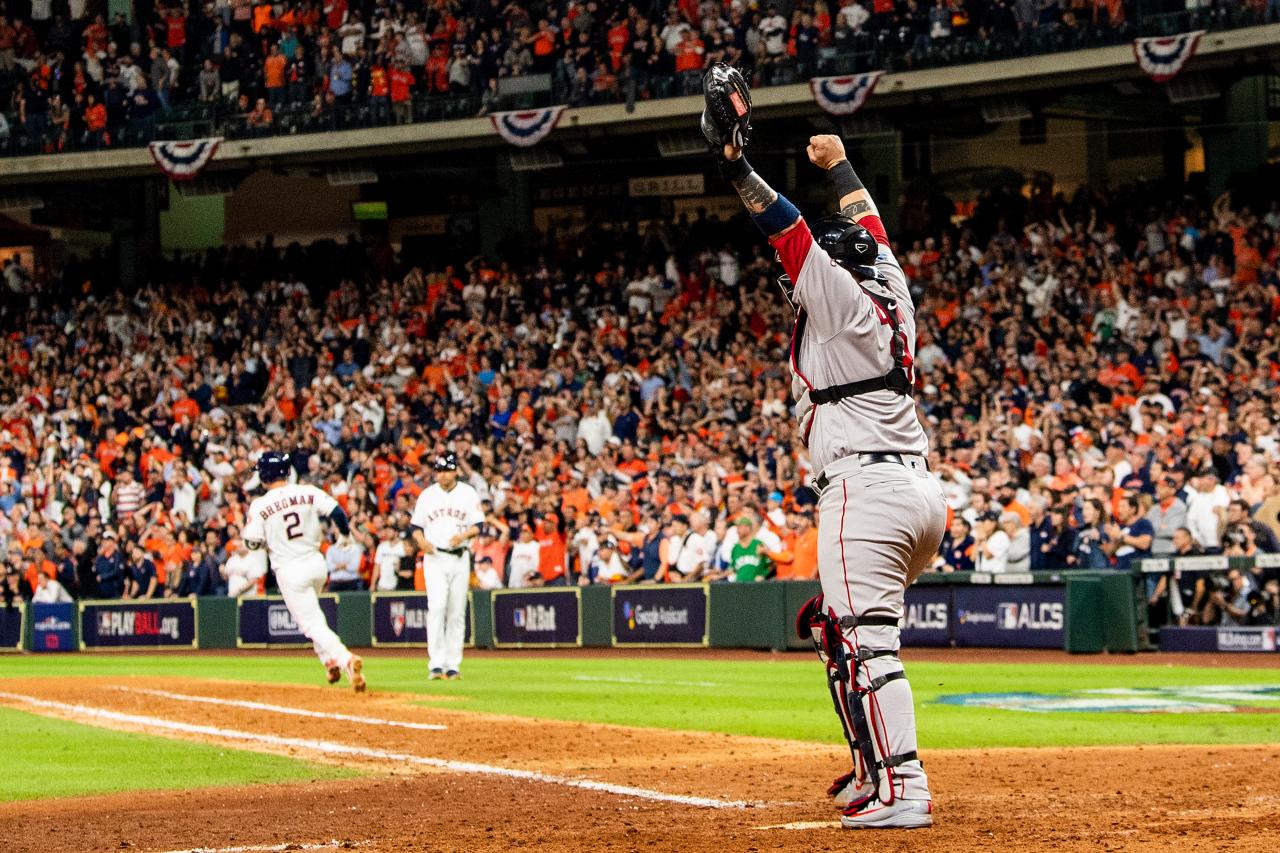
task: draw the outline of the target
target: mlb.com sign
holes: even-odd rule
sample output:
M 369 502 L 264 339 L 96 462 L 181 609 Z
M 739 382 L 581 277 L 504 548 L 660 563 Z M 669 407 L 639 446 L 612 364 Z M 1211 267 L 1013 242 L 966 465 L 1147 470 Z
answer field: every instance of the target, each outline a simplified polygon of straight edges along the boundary
M 269 635 L 273 637 L 289 637 L 296 636 L 302 633 L 293 616 L 286 605 L 282 604 L 271 604 L 268 609 L 267 618 Z

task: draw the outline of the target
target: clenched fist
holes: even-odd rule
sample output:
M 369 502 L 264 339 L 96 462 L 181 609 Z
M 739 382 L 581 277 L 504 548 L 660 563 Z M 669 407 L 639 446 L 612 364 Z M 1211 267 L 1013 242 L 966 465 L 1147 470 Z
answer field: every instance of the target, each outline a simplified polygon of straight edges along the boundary
M 830 134 L 812 136 L 807 147 L 807 154 L 812 163 L 822 169 L 828 170 L 846 158 L 845 150 L 839 137 Z

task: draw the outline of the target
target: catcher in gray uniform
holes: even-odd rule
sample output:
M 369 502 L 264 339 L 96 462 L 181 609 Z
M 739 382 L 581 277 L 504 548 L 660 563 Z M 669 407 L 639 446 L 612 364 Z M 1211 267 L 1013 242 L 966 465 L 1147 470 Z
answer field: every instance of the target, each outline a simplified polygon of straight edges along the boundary
M 822 592 L 803 607 L 796 626 L 802 637 L 811 638 L 826 667 L 831 695 L 851 750 L 852 770 L 835 780 L 828 792 L 842 809 L 841 823 L 848 828 L 921 827 L 932 825 L 932 805 L 927 778 L 917 754 L 912 694 L 898 655 L 904 593 L 937 551 L 944 531 L 946 511 L 941 488 L 927 470 L 928 443 L 913 404 L 913 354 L 916 332 L 912 299 L 873 200 L 849 164 L 838 136 L 813 136 L 807 149 L 810 161 L 828 173 L 842 210 L 808 225 L 791 202 L 769 187 L 742 155 L 750 139 L 750 92 L 738 71 L 718 64 L 705 75 L 702 127 L 721 173 L 739 194 L 749 214 L 774 247 L 785 272 L 779 283 L 797 311 L 789 362 L 800 432 L 818 474 L 812 484 L 820 495 L 818 560 Z

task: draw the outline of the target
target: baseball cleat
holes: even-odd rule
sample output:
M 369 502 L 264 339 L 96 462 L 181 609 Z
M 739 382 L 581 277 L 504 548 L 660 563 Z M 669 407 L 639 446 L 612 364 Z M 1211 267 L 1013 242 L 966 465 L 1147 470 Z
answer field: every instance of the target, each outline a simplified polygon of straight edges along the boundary
M 866 803 L 847 809 L 841 818 L 841 826 L 852 829 L 924 828 L 932 825 L 932 802 L 928 800 L 909 800 L 898 798 L 888 805 L 884 805 L 877 799 L 873 799 Z
M 442 670 L 438 669 L 431 669 L 429 675 L 429 680 L 440 680 L 444 678 L 444 674 Z
M 356 655 L 352 655 L 351 660 L 348 666 L 348 674 L 352 687 L 356 693 L 362 693 L 366 691 L 367 685 L 362 671 L 363 667 L 362 659 Z
M 852 770 L 847 773 L 835 779 L 827 791 L 827 795 L 832 797 L 834 804 L 843 811 L 852 805 L 856 812 L 860 806 L 875 796 L 876 790 L 875 786 L 867 779 L 860 781 L 856 778 L 856 771 Z
M 459 671 L 455 670 L 448 670 L 444 676 L 446 680 L 460 680 L 461 677 Z
M 336 684 L 341 680 L 342 670 L 338 665 L 331 665 L 327 667 L 327 680 L 329 684 Z

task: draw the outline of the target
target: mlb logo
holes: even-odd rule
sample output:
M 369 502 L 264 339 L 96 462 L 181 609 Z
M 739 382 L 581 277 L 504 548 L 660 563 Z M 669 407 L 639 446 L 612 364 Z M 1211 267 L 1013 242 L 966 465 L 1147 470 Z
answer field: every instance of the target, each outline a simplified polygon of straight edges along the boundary
M 516 628 L 524 628 L 526 624 L 526 615 L 525 608 L 516 608 L 513 612 L 513 623 Z
M 1015 630 L 1018 628 L 1019 612 L 1019 605 L 1016 603 L 1001 603 L 998 608 L 998 619 L 997 623 L 999 628 L 1007 630 Z
M 398 638 L 402 636 L 406 622 L 406 607 L 403 601 L 390 602 L 389 611 L 391 624 L 394 636 Z
M 111 630 L 111 612 L 103 611 L 98 613 L 98 629 L 100 634 L 109 635 Z

